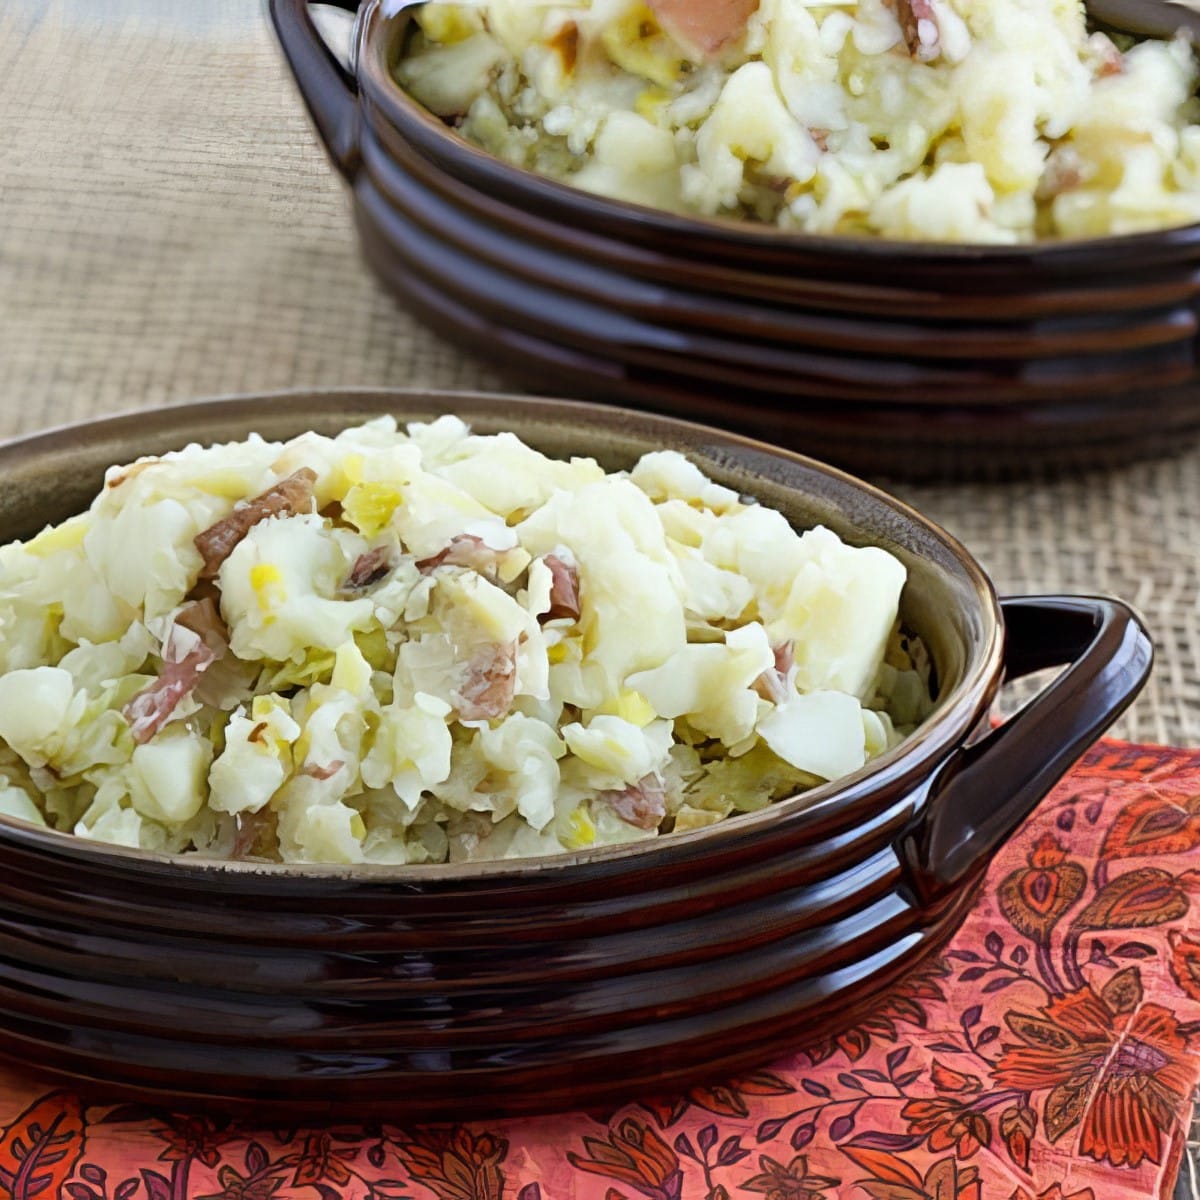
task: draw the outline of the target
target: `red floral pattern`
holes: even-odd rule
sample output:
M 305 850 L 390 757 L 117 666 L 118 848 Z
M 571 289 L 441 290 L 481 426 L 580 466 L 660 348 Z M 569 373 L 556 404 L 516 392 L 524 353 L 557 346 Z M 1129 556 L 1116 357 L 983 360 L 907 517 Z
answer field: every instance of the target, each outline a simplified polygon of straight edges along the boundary
M 578 1112 L 544 1119 L 417 1129 L 384 1124 L 268 1133 L 126 1106 L 84 1108 L 77 1098 L 12 1069 L 0 1068 L 0 1200 L 639 1200 L 1108 1200 L 1147 1200 L 1169 1194 L 1200 1073 L 1200 934 L 1193 907 L 1200 889 L 1200 753 L 1109 744 L 1093 750 L 998 857 L 976 909 L 941 959 L 924 963 L 856 1025 L 736 1079 L 630 1104 L 604 1120 Z
M 679 1157 L 655 1131 L 639 1120 L 631 1118 L 622 1121 L 614 1128 L 609 1129 L 606 1139 L 584 1136 L 585 1154 L 568 1152 L 567 1158 L 577 1169 L 620 1182 L 651 1200 L 680 1200 L 683 1178 Z
M 1129 967 L 1112 977 L 1099 994 L 1090 986 L 1054 999 L 1036 1015 L 1011 1011 L 1005 1019 L 1019 1043 L 1006 1046 L 993 1072 L 997 1082 L 1028 1094 L 1049 1089 L 1044 1102 L 1043 1127 L 1051 1144 L 1080 1127 L 1079 1152 L 1118 1166 L 1162 1161 L 1162 1132 L 1169 1130 L 1194 1081 L 1195 1069 L 1176 1017 L 1162 1005 L 1144 1003 L 1139 968 Z

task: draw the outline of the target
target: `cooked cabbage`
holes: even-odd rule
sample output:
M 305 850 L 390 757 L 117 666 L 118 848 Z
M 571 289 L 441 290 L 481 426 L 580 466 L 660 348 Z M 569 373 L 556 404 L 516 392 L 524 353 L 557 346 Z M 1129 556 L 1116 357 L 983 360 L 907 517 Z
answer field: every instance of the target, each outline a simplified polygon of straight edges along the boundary
M 679 212 L 757 220 L 816 234 L 876 235 L 892 239 L 982 244 L 1129 233 L 1200 221 L 1196 55 L 1185 40 L 1118 45 L 1103 32 L 1089 32 L 1082 0 L 722 0 L 562 0 L 558 3 L 523 0 L 432 0 L 417 11 L 418 32 L 394 71 L 401 86 L 479 145 L 508 162 L 610 197 Z
M 509 434 L 477 436 L 453 416 L 404 430 L 383 418 L 331 438 L 308 434 L 282 445 L 261 440 L 185 450 L 113 470 L 89 512 L 0 552 L 0 814 L 98 840 L 172 853 L 282 862 L 422 863 L 546 855 L 699 828 L 855 771 L 894 745 L 930 711 L 927 666 L 897 628 L 905 568 L 882 549 L 849 547 L 826 528 L 797 533 L 782 516 L 716 484 L 675 451 L 649 453 L 629 472 L 606 474 L 592 459 L 551 460 Z

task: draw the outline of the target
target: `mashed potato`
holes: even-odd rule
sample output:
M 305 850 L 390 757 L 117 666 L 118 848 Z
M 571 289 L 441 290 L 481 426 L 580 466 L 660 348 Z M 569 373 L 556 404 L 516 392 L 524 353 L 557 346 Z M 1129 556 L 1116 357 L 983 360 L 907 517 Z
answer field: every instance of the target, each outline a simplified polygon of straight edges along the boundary
M 478 144 L 509 162 L 604 195 L 677 212 L 752 219 L 807 232 L 965 243 L 1004 243 L 1137 232 L 1200 221 L 1200 132 L 1193 98 L 1198 68 L 1185 41 L 1119 46 L 1103 33 L 1089 33 L 1081 0 L 855 0 L 831 5 L 797 0 L 600 0 L 482 0 L 472 4 L 428 3 L 417 12 L 420 31 L 396 71 L 400 85 Z
M 292 862 L 421 863 L 542 855 L 698 828 L 854 771 L 890 747 L 929 712 L 927 663 L 896 629 L 905 568 L 882 549 L 849 547 L 822 527 L 798 535 L 782 516 L 715 484 L 677 452 L 649 453 L 629 473 L 607 474 L 592 459 L 550 460 L 509 434 L 475 437 L 459 419 L 447 417 L 402 432 L 386 418 L 330 438 L 309 434 L 284 444 L 259 440 L 188 450 L 114 469 L 89 511 L 25 543 L 0 547 L 0 812 L 93 839 L 167 852 Z

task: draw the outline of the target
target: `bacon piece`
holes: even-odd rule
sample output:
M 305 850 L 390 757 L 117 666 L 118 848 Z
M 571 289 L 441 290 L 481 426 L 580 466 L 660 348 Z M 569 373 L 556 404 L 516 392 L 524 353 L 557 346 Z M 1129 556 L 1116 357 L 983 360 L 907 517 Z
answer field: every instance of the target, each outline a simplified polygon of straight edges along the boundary
M 650 831 L 658 828 L 666 815 L 666 796 L 664 783 L 658 776 L 652 774 L 644 777 L 636 783 L 620 791 L 605 791 L 597 794 L 597 801 L 608 806 L 620 819 L 642 830 Z
M 793 181 L 784 175 L 763 175 L 755 173 L 754 182 L 771 192 L 780 195 L 786 195 Z
M 319 766 L 315 764 L 306 764 L 301 771 L 301 775 L 320 781 L 327 781 L 333 777 L 346 765 L 344 760 L 336 760 L 324 766 Z
M 390 547 L 382 546 L 366 552 L 357 559 L 341 587 L 341 591 L 346 592 L 363 591 L 382 580 L 392 569 L 393 563 Z
M 235 860 L 244 860 L 248 858 L 271 858 L 275 856 L 272 852 L 277 846 L 275 814 L 268 807 L 256 812 L 238 814 L 236 818 L 237 824 L 237 832 L 230 856 Z
M 176 624 L 196 634 L 213 652 L 215 661 L 223 658 L 229 648 L 229 630 L 220 613 L 215 598 L 206 594 L 202 598 L 194 600 L 178 614 L 175 620 Z
M 179 662 L 165 661 L 159 678 L 129 701 L 123 709 L 123 714 L 130 725 L 134 739 L 139 745 L 150 741 L 168 721 L 181 701 L 193 691 L 201 674 L 216 660 L 216 656 L 205 642 L 201 642 Z
M 489 813 L 469 812 L 454 815 L 448 824 L 446 830 L 451 845 L 451 861 L 470 861 L 476 854 L 479 848 L 494 831 L 495 825 Z
M 941 34 L 935 11 L 930 0 L 884 0 L 896 12 L 910 56 L 920 62 L 928 63 L 938 58 L 941 52 Z
M 253 695 L 255 681 L 261 671 L 262 664 L 242 661 L 229 652 L 218 656 L 217 661 L 201 675 L 193 692 L 194 699 L 201 704 L 214 708 L 227 709 Z
M 1056 150 L 1048 157 L 1044 171 L 1036 192 L 1036 199 L 1044 201 L 1054 199 L 1081 186 L 1084 181 L 1083 161 L 1078 152 L 1069 146 L 1063 146 Z
M 560 619 L 578 620 L 581 614 L 579 595 L 579 578 L 577 569 L 551 553 L 542 559 L 551 574 L 552 580 L 550 596 L 550 609 L 539 618 L 542 623 Z
M 794 642 L 787 642 L 773 648 L 774 660 L 774 667 L 777 673 L 786 678 L 794 666 Z
M 219 611 L 221 596 L 220 586 L 213 580 L 199 579 L 188 594 L 186 600 L 190 602 L 201 602 L 209 599 Z
M 1087 44 L 1093 60 L 1096 78 L 1104 78 L 1123 74 L 1125 69 L 1124 55 L 1111 38 L 1102 32 L 1095 32 L 1089 38 Z
M 453 695 L 460 720 L 469 721 L 494 719 L 505 715 L 511 707 L 515 695 L 517 642 L 504 644 L 490 644 L 478 649 L 467 663 L 464 682 Z
M 760 0 L 648 0 L 649 5 L 664 30 L 687 50 L 699 58 L 711 58 L 742 34 L 750 18 L 758 9 Z
M 493 549 L 480 537 L 468 534 L 454 535 L 448 545 L 436 555 L 415 563 L 419 571 L 426 575 L 441 566 L 456 566 L 471 569 L 490 578 L 495 578 L 502 553 Z
M 774 666 L 763 672 L 755 682 L 754 689 L 762 698 L 776 705 L 784 703 L 788 696 L 788 677 L 794 664 L 794 644 L 789 642 L 774 648 Z
M 317 480 L 317 474 L 309 468 L 301 468 L 260 495 L 235 508 L 231 514 L 196 536 L 193 542 L 205 561 L 200 574 L 201 579 L 215 579 L 221 567 L 236 547 L 259 522 L 277 515 L 295 515 L 311 505 Z

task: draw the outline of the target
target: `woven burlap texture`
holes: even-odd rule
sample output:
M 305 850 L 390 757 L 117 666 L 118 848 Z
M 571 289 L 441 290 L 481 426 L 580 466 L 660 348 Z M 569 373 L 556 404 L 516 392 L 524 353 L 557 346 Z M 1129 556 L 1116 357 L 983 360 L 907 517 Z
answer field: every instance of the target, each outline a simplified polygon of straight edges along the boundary
M 471 360 L 415 324 L 376 283 L 359 258 L 345 191 L 323 158 L 256 0 L 211 0 L 165 4 L 157 0 L 6 0 L 0 8 L 0 433 L 7 436 L 97 414 L 235 392 L 311 386 L 362 385 L 498 388 L 504 384 L 482 357 Z M 1200 732 L 1200 455 L 1192 450 L 1185 457 L 1053 482 L 894 489 L 961 538 L 986 566 L 1002 592 L 1101 591 L 1122 596 L 1140 607 L 1157 636 L 1160 656 L 1152 684 L 1117 732 L 1130 738 L 1195 745 Z

